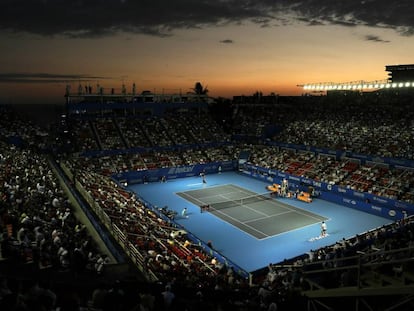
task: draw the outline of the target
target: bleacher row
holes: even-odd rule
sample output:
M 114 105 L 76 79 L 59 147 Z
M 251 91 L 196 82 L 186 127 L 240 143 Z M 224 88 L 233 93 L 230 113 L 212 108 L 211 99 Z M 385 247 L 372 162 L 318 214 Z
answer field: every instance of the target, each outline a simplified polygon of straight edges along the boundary
M 172 117 L 168 115 L 161 117 L 152 116 L 145 119 L 120 117 L 116 118 L 105 117 L 92 119 L 75 119 L 71 120 L 71 129 L 75 140 L 74 145 L 76 151 L 99 150 L 121 150 L 139 148 L 147 148 L 202 144 L 230 141 L 230 135 L 223 132 L 208 114 L 188 114 L 178 113 Z
M 177 282 L 189 284 L 195 286 L 199 280 L 193 280 L 196 284 L 192 283 L 188 276 L 204 275 L 206 283 L 209 278 L 215 279 L 220 272 L 219 266 L 211 264 L 213 257 L 200 247 L 187 240 L 187 235 L 173 234 L 182 230 L 173 223 L 162 219 L 156 212 L 146 207 L 143 203 L 136 199 L 134 195 L 123 190 L 114 182 L 107 177 L 89 172 L 83 172 L 77 178 L 81 192 L 90 195 L 91 205 L 104 222 L 104 218 L 100 215 L 104 214 L 110 220 L 105 223 L 112 232 L 122 234 L 125 238 L 116 238 L 122 240 L 124 248 L 129 252 L 138 249 L 136 255 L 139 259 L 138 263 L 142 268 L 142 272 L 148 275 L 149 279 L 166 281 L 174 278 Z

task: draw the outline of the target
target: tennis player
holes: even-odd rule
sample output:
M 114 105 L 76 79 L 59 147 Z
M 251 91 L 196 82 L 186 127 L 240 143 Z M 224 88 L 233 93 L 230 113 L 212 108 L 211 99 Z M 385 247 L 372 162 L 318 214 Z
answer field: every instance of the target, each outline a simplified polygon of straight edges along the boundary
M 181 215 L 183 218 L 188 218 L 187 212 L 187 208 L 186 207 L 182 210 Z
M 202 183 L 205 184 L 207 183 L 205 175 L 205 172 L 204 171 L 200 173 L 200 175 L 202 178 Z
M 322 220 L 321 227 L 321 236 L 324 237 L 327 235 L 327 226 L 325 222 L 323 221 Z

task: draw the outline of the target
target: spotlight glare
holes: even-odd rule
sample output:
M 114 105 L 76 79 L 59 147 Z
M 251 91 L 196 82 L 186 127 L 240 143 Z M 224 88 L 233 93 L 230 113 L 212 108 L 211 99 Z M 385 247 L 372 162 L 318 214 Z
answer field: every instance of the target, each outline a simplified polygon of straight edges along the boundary
M 370 82 L 366 82 L 362 80 L 360 81 L 349 82 L 343 83 L 337 83 L 329 82 L 315 83 L 303 84 L 302 87 L 305 90 L 323 91 L 340 90 L 359 90 L 357 91 L 372 90 L 387 89 L 392 88 L 394 89 L 399 88 L 403 88 L 414 87 L 414 81 L 401 81 L 403 82 L 398 81 L 394 82 L 385 80 L 378 80 Z

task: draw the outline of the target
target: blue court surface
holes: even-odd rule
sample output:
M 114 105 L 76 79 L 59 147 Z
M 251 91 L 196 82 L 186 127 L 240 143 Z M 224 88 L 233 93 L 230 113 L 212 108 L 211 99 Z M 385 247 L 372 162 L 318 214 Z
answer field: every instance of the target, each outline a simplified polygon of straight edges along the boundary
M 203 241 L 211 241 L 215 249 L 233 263 L 248 272 L 252 272 L 264 268 L 270 263 L 279 263 L 286 259 L 290 259 L 314 249 L 333 244 L 341 239 L 353 237 L 357 234 L 388 224 L 391 220 L 325 201 L 315 198 L 311 204 L 288 198 L 276 198 L 281 204 L 274 204 L 276 210 L 279 205 L 291 206 L 296 210 L 325 219 L 328 227 L 328 236 L 319 240 L 321 222 L 294 224 L 296 220 L 301 218 L 294 217 L 288 221 L 294 225 L 282 230 L 273 230 L 266 229 L 266 232 L 274 232 L 265 238 L 257 238 L 254 234 L 250 234 L 234 221 L 235 215 L 240 214 L 243 220 L 244 206 L 231 207 L 232 221 L 211 212 L 200 212 L 200 203 L 183 198 L 182 193 L 215 195 L 217 187 L 221 188 L 227 185 L 233 185 L 238 188 L 258 194 L 263 194 L 268 183 L 245 176 L 237 172 L 225 172 L 225 173 L 206 176 L 207 184 L 203 184 L 200 176 L 171 180 L 164 183 L 154 183 L 130 185 L 128 189 L 134 192 L 145 200 L 159 207 L 167 206 L 178 213 L 175 221 Z M 286 223 L 286 219 L 273 216 L 266 220 L 266 226 L 271 228 L 273 222 L 275 228 Z M 179 216 L 184 206 L 188 209 L 187 218 Z M 194 190 L 204 190 L 199 192 Z

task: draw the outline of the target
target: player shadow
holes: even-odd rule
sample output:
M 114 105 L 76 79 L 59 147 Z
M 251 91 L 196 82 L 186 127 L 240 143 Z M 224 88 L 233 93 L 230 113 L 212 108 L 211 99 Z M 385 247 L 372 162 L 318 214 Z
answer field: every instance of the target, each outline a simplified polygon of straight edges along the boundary
M 186 216 L 180 215 L 182 214 L 176 215 L 174 219 L 176 220 L 185 219 L 189 219 L 190 217 L 193 213 L 191 212 L 187 212 Z
M 330 231 L 329 229 L 328 233 L 331 235 L 337 234 L 341 231 L 338 230 Z

